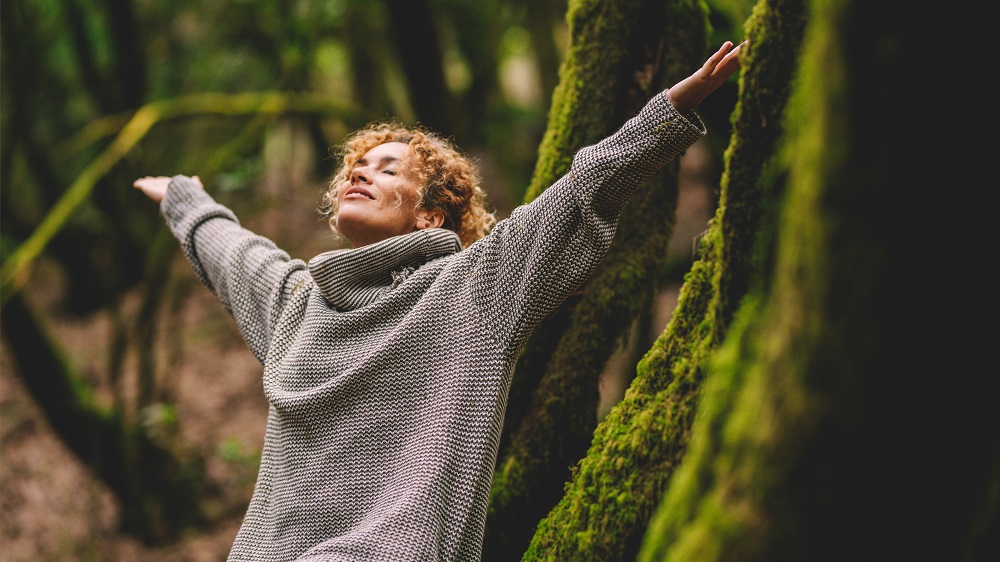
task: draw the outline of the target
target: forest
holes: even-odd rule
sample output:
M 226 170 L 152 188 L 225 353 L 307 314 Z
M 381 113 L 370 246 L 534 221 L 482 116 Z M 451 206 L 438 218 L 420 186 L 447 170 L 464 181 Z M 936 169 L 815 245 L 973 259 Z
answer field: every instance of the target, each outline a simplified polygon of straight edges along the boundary
M 318 208 L 338 163 L 331 150 L 365 123 L 387 119 L 424 125 L 452 139 L 479 163 L 489 199 L 500 219 L 534 199 L 566 172 L 575 153 L 612 133 L 655 95 L 692 72 L 724 41 L 747 41 L 739 71 L 698 109 L 709 134 L 639 189 L 627 205 L 610 250 L 593 276 L 538 327 L 516 363 L 492 482 L 483 561 L 999 560 L 1000 556 L 1000 418 L 992 372 L 991 219 L 978 191 L 990 160 L 968 137 L 984 124 L 965 111 L 991 104 L 940 61 L 969 59 L 968 45 L 936 38 L 974 16 L 909 2 L 844 0 L 222 0 L 216 2 L 129 0 L 2 0 L 0 21 L 0 560 L 224 561 L 250 499 L 258 469 L 268 402 L 261 390 L 262 365 L 247 348 L 227 311 L 194 275 L 154 204 L 131 186 L 138 176 L 193 174 L 248 227 L 304 260 L 338 245 Z

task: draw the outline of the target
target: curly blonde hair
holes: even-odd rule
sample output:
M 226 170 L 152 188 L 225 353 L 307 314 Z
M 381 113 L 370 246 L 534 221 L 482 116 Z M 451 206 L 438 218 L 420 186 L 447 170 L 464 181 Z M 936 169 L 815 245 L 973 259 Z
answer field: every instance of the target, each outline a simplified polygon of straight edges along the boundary
M 414 177 L 418 185 L 419 197 L 417 208 L 431 211 L 440 210 L 444 216 L 443 227 L 457 233 L 464 247 L 483 237 L 496 222 L 495 213 L 486 208 L 486 198 L 476 166 L 449 141 L 419 126 L 409 127 L 393 122 L 372 123 L 352 134 L 340 147 L 341 166 L 324 193 L 322 212 L 328 216 L 330 227 L 336 232 L 337 197 L 338 187 L 344 183 L 359 159 L 376 146 L 390 142 L 403 142 L 411 148 L 411 155 L 403 164 Z

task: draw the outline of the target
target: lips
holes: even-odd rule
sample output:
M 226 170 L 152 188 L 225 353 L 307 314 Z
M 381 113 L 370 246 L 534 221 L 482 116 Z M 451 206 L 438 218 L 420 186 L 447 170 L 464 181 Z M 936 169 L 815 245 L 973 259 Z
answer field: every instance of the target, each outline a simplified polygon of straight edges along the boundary
M 347 198 L 353 195 L 362 196 L 369 199 L 373 200 L 375 199 L 371 192 L 362 187 L 358 186 L 353 186 L 348 189 L 345 193 L 344 197 Z

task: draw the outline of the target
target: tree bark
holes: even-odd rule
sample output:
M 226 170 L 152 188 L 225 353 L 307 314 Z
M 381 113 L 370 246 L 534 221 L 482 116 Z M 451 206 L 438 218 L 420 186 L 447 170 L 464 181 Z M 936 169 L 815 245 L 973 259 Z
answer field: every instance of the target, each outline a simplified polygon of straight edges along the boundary
M 506 438 L 495 476 L 487 524 L 484 560 L 520 560 L 538 523 L 558 501 L 571 474 L 570 467 L 584 456 L 597 422 L 598 380 L 606 362 L 630 331 L 633 319 L 652 302 L 674 222 L 677 198 L 677 162 L 673 163 L 638 191 L 626 208 L 612 247 L 597 271 L 576 296 L 568 300 L 532 338 L 517 365 L 505 427 Z M 628 1 L 606 2 L 579 1 L 570 3 L 571 46 L 553 102 L 548 129 L 527 199 L 531 199 L 566 171 L 575 151 L 612 133 L 656 94 L 703 62 L 707 28 L 706 15 L 700 2 L 663 3 Z
M 758 112 L 736 113 L 734 136 L 743 140 L 732 143 L 726 153 L 726 168 L 722 181 L 722 201 L 699 249 L 699 258 L 686 276 L 672 320 L 640 364 L 637 375 L 624 400 L 614 408 L 596 430 L 588 454 L 576 468 L 562 500 L 540 524 L 524 559 L 635 560 L 648 523 L 675 469 L 684 456 L 697 410 L 703 376 L 703 363 L 724 335 L 730 314 L 724 303 L 741 299 L 754 263 L 736 252 L 753 244 L 764 205 L 760 191 L 754 188 L 765 163 L 773 156 L 787 92 L 803 24 L 801 4 L 792 3 L 779 10 L 765 4 L 760 5 L 783 40 L 773 42 L 764 50 L 779 49 L 786 54 L 766 61 L 766 71 L 748 75 L 753 69 L 747 62 L 742 80 L 775 95 L 767 104 L 758 104 Z
M 690 449 L 650 527 L 640 560 L 841 560 L 855 558 L 914 560 L 990 560 L 997 556 L 997 492 L 1000 481 L 1000 451 L 994 399 L 973 360 L 982 341 L 964 329 L 982 277 L 974 270 L 930 272 L 927 267 L 927 217 L 956 211 L 954 203 L 913 194 L 915 185 L 948 186 L 972 174 L 949 171 L 952 160 L 942 158 L 936 133 L 906 125 L 927 110 L 923 93 L 934 91 L 935 83 L 923 65 L 934 54 L 948 53 L 947 46 L 909 41 L 942 26 L 943 11 L 918 9 L 904 3 L 809 2 L 810 15 L 779 163 L 764 184 L 776 210 L 756 252 L 762 264 L 760 279 L 740 308 L 730 334 L 710 364 Z M 926 293 L 953 295 L 938 311 L 913 311 Z M 751 67 L 764 56 L 751 42 Z

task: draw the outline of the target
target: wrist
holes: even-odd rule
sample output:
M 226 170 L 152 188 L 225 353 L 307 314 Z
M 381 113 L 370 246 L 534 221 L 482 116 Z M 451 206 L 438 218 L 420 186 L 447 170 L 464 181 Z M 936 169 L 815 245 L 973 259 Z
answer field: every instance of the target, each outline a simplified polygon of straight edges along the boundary
M 697 104 L 693 104 L 682 95 L 678 94 L 675 87 L 671 87 L 666 92 L 667 99 L 674 107 L 677 111 L 683 112 L 693 108 Z

